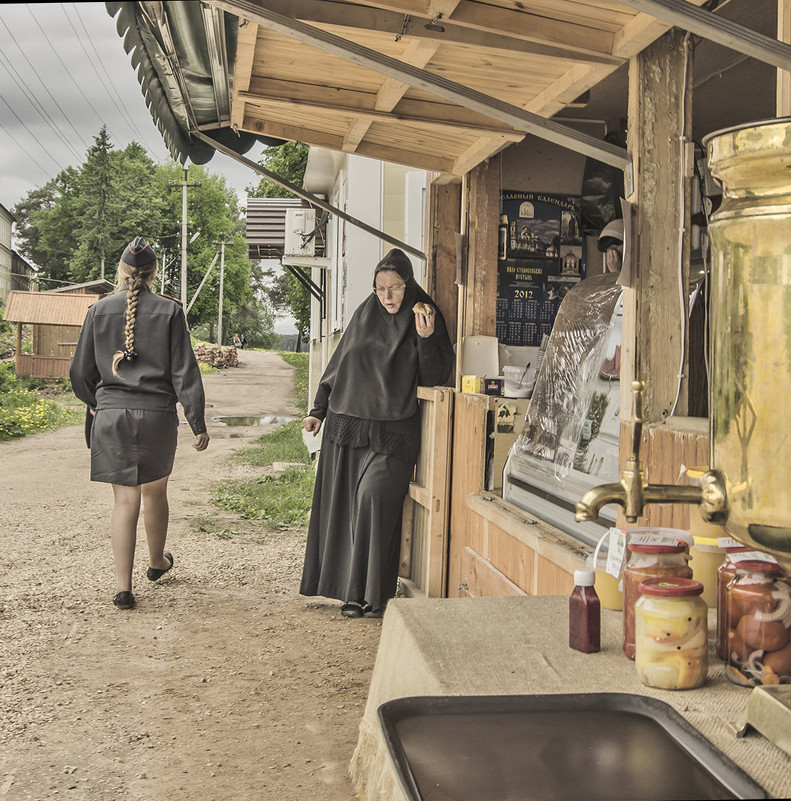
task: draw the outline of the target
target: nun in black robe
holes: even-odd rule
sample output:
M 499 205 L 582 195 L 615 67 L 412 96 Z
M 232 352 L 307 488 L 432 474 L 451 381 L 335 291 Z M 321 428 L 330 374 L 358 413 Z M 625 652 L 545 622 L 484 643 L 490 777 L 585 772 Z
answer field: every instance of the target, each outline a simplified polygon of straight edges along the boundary
M 304 428 L 317 434 L 319 426 L 324 428 L 309 526 L 300 593 L 343 600 L 343 616 L 379 615 L 396 591 L 400 543 L 402 509 L 420 447 L 420 418 L 416 387 L 442 385 L 451 374 L 455 358 L 443 317 L 438 309 L 420 336 L 413 307 L 418 301 L 436 306 L 415 280 L 410 260 L 400 249 L 392 249 L 377 265 L 374 275 L 374 293 L 356 309 L 322 377 Z M 377 275 L 384 285 L 403 282 L 403 300 L 395 313 L 390 313 L 376 293 Z

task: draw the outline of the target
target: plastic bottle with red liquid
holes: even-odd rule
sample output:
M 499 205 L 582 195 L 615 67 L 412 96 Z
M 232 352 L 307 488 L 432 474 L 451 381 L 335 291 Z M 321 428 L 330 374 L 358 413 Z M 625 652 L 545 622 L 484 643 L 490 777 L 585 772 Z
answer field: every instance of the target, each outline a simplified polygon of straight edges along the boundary
M 600 651 L 600 641 L 601 619 L 600 602 L 594 587 L 595 577 L 595 570 L 584 569 L 575 571 L 574 576 L 575 586 L 569 599 L 569 647 L 587 654 Z

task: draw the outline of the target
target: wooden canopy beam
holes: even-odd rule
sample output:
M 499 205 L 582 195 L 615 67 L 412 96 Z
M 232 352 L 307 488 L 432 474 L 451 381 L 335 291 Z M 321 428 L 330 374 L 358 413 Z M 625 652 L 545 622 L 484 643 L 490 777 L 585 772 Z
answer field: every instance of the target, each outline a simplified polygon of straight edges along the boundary
M 621 169 L 626 173 L 627 187 L 631 182 L 631 160 L 624 149 L 572 129 L 472 89 L 414 67 L 355 43 L 264 8 L 258 3 L 247 0 L 210 0 L 211 4 L 238 16 L 307 44 L 314 46 L 372 70 L 425 90 L 437 96 L 483 114 L 521 131 L 532 134 Z
M 456 24 L 445 11 L 440 24 L 432 24 L 432 18 L 365 6 L 353 6 L 347 3 L 324 0 L 259 0 L 260 5 L 282 14 L 304 22 L 350 28 L 368 32 L 390 33 L 396 36 L 432 41 L 439 45 L 446 44 L 455 44 L 569 60 L 618 66 L 625 60 L 606 53 L 570 47 L 551 41 L 540 41 L 513 34 L 509 28 L 493 30 Z
M 776 40 L 751 30 L 739 24 L 697 7 L 684 0 L 617 0 L 625 5 L 663 20 L 675 26 L 771 65 L 784 70 L 791 70 L 791 45 Z

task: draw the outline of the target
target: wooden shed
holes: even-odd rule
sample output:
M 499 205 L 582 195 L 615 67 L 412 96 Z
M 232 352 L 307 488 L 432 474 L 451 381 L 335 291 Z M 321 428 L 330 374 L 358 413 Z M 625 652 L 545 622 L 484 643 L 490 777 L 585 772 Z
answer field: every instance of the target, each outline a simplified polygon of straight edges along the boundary
M 71 361 L 83 321 L 88 310 L 102 295 L 95 292 L 45 292 L 11 291 L 4 312 L 4 320 L 17 324 L 16 355 L 15 375 L 41 378 L 68 378 Z M 21 353 L 23 325 L 33 325 L 33 352 L 29 354 Z

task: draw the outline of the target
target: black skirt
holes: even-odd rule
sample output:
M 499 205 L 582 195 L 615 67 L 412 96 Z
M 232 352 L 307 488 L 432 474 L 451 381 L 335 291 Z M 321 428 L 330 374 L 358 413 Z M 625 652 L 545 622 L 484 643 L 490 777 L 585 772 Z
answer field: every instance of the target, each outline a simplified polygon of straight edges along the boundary
M 309 596 L 317 595 L 344 601 L 358 601 L 370 604 L 374 610 L 380 610 L 396 592 L 400 551 L 402 510 L 414 465 L 395 455 L 377 452 L 368 447 L 343 446 L 324 437 L 320 454 L 300 593 Z
M 127 486 L 136 486 L 161 479 L 172 472 L 177 444 L 179 423 L 178 416 L 174 410 L 163 411 L 153 410 L 106 408 L 97 410 L 91 428 L 91 480 Z

